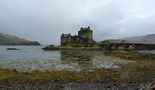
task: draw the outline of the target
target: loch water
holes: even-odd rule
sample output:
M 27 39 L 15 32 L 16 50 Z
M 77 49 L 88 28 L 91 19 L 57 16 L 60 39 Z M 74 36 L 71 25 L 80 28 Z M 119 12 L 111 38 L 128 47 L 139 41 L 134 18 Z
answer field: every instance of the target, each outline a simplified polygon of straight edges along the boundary
M 57 70 L 55 71 L 62 70 L 76 71 L 85 70 L 91 70 L 101 68 L 119 68 L 122 63 L 126 63 L 130 62 L 129 60 L 125 60 L 118 58 L 111 57 L 105 56 L 103 51 L 99 51 L 81 50 L 71 50 L 45 51 L 42 48 L 45 46 L 0 46 L 0 68 L 9 69 L 15 69 L 20 71 L 24 71 L 45 70 Z M 7 48 L 16 48 L 20 50 L 7 50 Z

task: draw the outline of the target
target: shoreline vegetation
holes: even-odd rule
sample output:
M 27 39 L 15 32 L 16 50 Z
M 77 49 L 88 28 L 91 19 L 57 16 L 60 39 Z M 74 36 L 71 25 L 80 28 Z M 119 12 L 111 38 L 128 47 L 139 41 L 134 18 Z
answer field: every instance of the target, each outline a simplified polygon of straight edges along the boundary
M 43 50 L 102 50 L 102 48 L 98 46 L 88 47 L 77 47 L 63 46 L 58 46 L 51 45 L 44 47 Z

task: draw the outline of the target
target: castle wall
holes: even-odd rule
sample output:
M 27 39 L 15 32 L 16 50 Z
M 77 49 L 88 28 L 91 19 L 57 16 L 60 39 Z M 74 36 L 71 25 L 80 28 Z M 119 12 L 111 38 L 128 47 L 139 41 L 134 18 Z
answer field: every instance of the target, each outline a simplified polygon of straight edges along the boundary
M 64 35 L 66 34 L 62 34 L 61 39 L 61 45 L 67 44 L 67 43 L 71 42 L 71 35 L 69 34 Z

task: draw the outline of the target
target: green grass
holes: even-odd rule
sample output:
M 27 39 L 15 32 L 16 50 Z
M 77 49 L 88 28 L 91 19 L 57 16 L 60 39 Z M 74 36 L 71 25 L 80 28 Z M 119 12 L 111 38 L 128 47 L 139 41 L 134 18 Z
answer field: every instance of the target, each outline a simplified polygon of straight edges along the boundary
M 139 81 L 143 80 L 141 81 L 155 80 L 155 57 L 152 55 L 144 55 L 144 56 L 139 54 L 138 52 L 134 51 L 116 51 L 112 52 L 105 52 L 105 56 L 106 55 L 114 57 L 118 57 L 124 59 L 128 59 L 136 62 L 134 63 L 129 63 L 122 65 L 122 67 L 120 71 L 123 71 L 120 73 L 127 73 L 128 75 L 128 80 L 131 81 Z

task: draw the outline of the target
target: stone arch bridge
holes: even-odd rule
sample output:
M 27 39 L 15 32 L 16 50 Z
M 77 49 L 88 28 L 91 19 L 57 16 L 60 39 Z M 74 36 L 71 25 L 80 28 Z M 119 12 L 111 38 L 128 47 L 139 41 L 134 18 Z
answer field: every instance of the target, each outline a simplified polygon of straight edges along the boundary
M 105 44 L 101 44 L 101 47 L 106 50 L 155 50 L 155 44 L 148 44 L 134 43 L 103 43 Z

